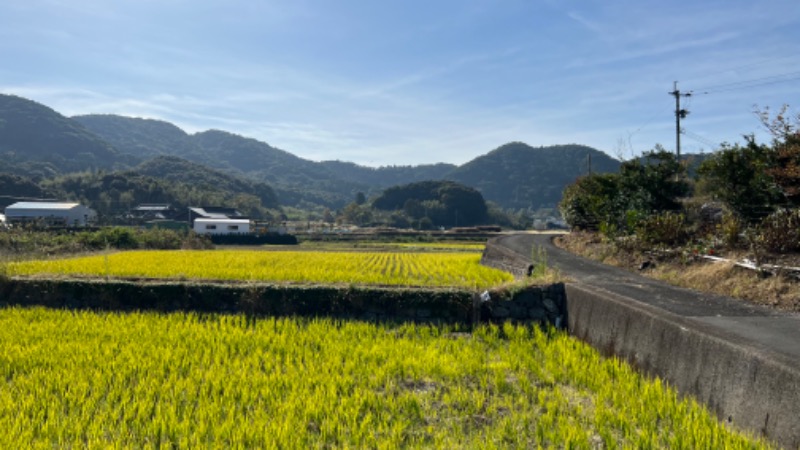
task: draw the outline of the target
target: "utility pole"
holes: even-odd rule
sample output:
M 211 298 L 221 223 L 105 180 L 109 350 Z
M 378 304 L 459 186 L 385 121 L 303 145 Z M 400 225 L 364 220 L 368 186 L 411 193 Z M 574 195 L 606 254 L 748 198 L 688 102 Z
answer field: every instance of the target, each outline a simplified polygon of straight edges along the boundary
M 680 140 L 681 130 L 680 123 L 681 119 L 686 117 L 689 113 L 689 111 L 680 107 L 680 97 L 689 97 L 692 95 L 692 91 L 685 93 L 681 93 L 677 86 L 677 82 L 675 80 L 673 90 L 669 94 L 675 97 L 675 101 L 676 105 L 675 109 L 676 125 L 676 153 L 678 161 L 680 161 L 681 151 L 681 145 Z

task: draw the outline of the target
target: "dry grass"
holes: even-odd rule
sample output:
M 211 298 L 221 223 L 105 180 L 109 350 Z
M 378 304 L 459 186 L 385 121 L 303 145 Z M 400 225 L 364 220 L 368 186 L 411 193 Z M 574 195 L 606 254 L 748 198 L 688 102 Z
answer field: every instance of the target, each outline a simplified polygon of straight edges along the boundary
M 591 233 L 573 233 L 557 239 L 557 244 L 570 252 L 611 265 L 627 269 L 678 286 L 715 294 L 728 296 L 788 311 L 800 312 L 800 284 L 786 277 L 780 276 L 764 277 L 752 271 L 737 267 L 730 263 L 716 263 L 694 258 L 682 258 L 680 251 L 672 258 L 659 258 L 655 268 L 644 271 L 637 271 L 640 264 L 649 258 L 639 252 L 621 249 Z M 727 254 L 727 258 L 737 260 L 747 256 L 743 254 Z

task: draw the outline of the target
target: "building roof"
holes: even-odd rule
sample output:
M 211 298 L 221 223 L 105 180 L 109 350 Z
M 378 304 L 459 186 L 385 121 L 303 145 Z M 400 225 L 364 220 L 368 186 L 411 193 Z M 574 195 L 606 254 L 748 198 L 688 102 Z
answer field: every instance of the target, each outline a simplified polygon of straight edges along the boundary
M 195 214 L 203 218 L 216 219 L 224 219 L 233 217 L 242 218 L 242 214 L 234 208 L 202 206 L 204 207 L 188 207 Z
M 6 207 L 6 210 L 11 209 L 43 210 L 69 210 L 81 205 L 79 203 L 65 202 L 18 202 Z
M 168 204 L 140 204 L 133 210 L 138 211 L 167 211 L 172 209 L 172 206 Z
M 195 219 L 195 223 L 204 224 L 202 223 L 213 224 L 250 224 L 250 219 L 232 218 L 222 217 L 224 218 L 201 218 Z

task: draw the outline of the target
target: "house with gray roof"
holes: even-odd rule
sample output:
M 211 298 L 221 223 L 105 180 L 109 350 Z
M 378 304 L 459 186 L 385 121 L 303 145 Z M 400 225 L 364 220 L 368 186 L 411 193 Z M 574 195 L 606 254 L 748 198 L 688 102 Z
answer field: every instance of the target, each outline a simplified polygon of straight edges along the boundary
M 6 221 L 10 224 L 21 224 L 30 223 L 43 226 L 81 227 L 86 226 L 94 222 L 97 216 L 95 211 L 78 203 L 68 202 L 45 202 L 25 201 L 11 204 L 5 208 Z

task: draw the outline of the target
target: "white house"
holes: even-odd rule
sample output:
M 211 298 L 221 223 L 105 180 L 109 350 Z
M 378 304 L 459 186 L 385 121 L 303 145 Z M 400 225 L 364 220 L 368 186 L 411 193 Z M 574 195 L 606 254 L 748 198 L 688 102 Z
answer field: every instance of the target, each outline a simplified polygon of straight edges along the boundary
M 193 229 L 197 234 L 211 234 L 215 235 L 224 234 L 247 234 L 251 232 L 251 223 L 249 219 L 241 219 L 219 218 L 210 219 L 204 218 L 198 218 L 194 220 Z
M 96 213 L 91 209 L 78 203 L 64 202 L 18 202 L 6 207 L 5 212 L 6 220 L 9 224 L 28 223 L 35 223 L 48 226 L 63 226 L 74 227 L 85 226 L 92 222 L 96 219 Z

